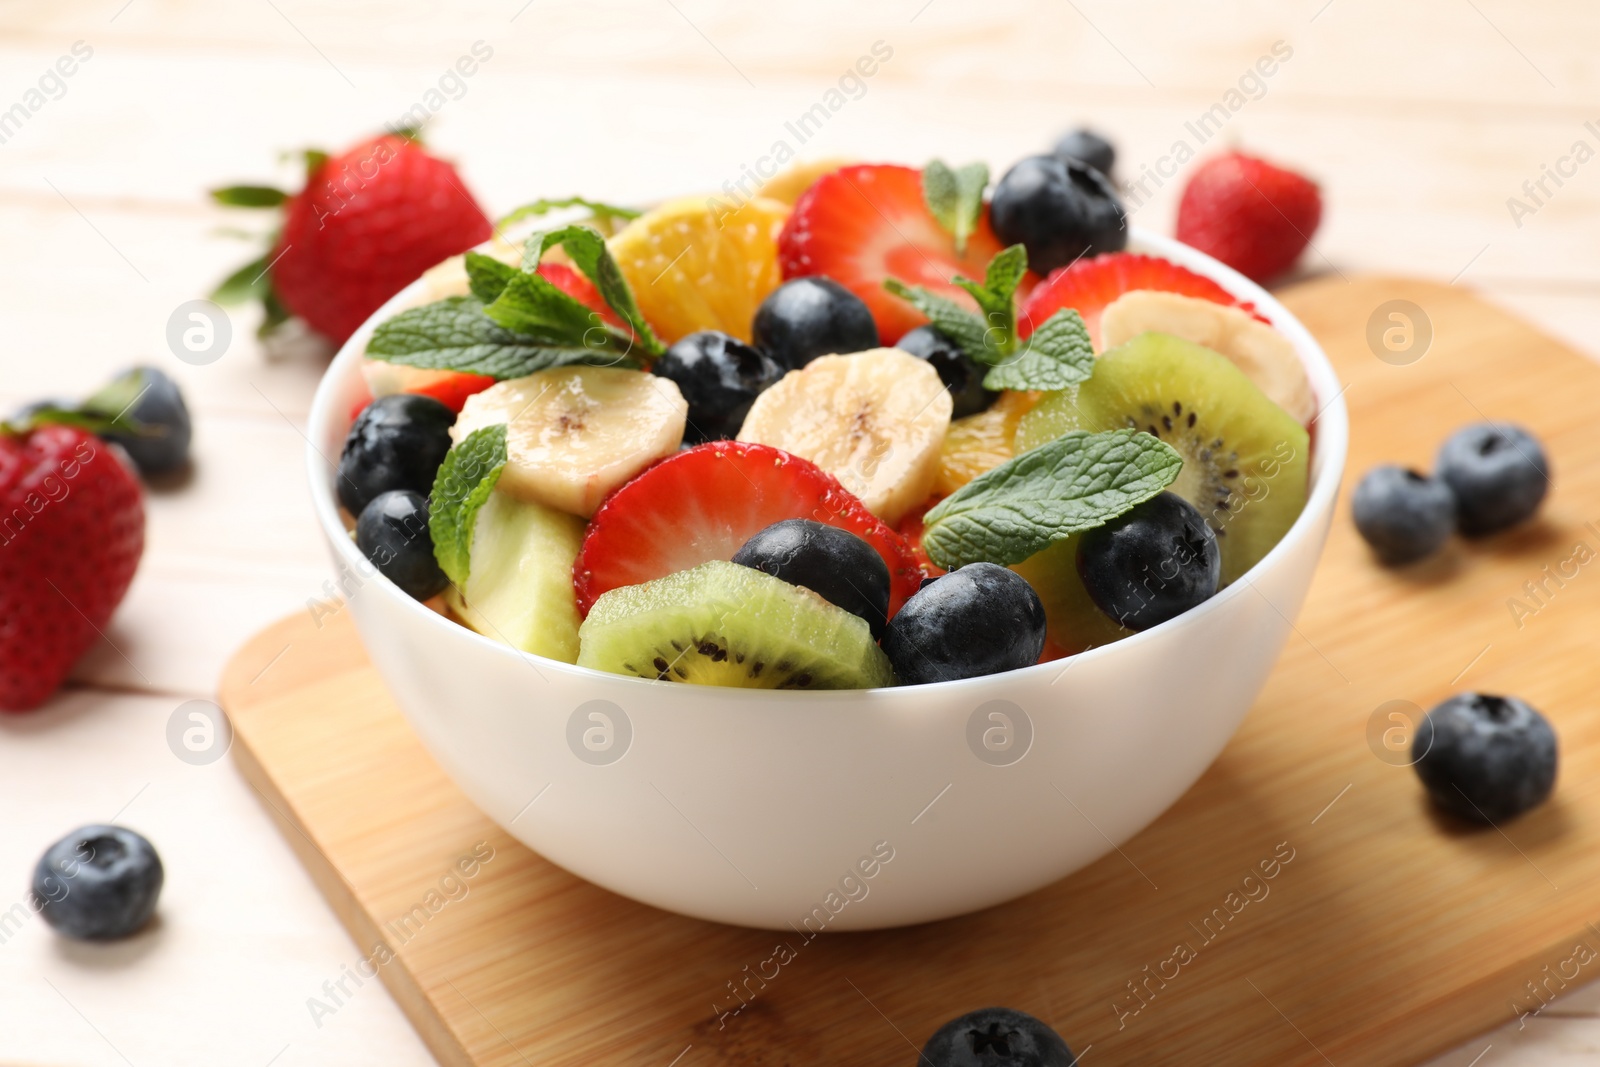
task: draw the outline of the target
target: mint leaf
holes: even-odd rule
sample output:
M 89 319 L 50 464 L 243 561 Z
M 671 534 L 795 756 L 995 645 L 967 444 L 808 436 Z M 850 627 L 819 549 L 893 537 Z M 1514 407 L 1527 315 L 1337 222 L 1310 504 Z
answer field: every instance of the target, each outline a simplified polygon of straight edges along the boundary
M 946 298 L 921 287 L 912 287 L 892 278 L 884 281 L 884 288 L 892 294 L 905 300 L 930 319 L 931 325 L 948 336 L 970 357 L 982 364 L 990 364 L 1001 357 L 997 351 L 990 356 L 986 343 L 987 325 L 977 314 Z
M 555 343 L 584 345 L 589 330 L 601 322 L 600 316 L 590 308 L 561 290 L 538 273 L 514 271 L 497 298 L 485 307 L 485 315 L 507 329 Z M 604 340 L 597 336 L 599 343 L 591 347 L 600 347 Z
M 1099 433 L 1075 431 L 1021 455 L 981 475 L 927 512 L 921 543 L 934 563 L 948 570 L 979 561 L 1007 565 L 1018 563 L 1069 535 L 1098 527 L 1164 490 L 1180 473 L 1183 460 L 1171 446 L 1144 431 L 1125 429 Z
M 609 226 L 616 220 L 630 220 L 639 216 L 641 212 L 635 209 L 606 203 L 577 196 L 551 199 L 542 198 L 516 208 L 498 220 L 495 225 L 496 230 L 501 232 L 518 222 L 531 217 L 540 217 L 556 210 L 575 208 L 589 209 L 596 221 Z
M 981 162 L 954 169 L 937 159 L 927 164 L 922 173 L 922 185 L 924 200 L 938 223 L 953 236 L 957 254 L 965 254 L 967 240 L 976 228 L 983 205 L 983 192 L 988 183 L 988 167 Z
M 429 499 L 429 529 L 436 559 L 447 576 L 459 587 L 470 574 L 470 552 L 476 515 L 497 482 L 507 460 L 506 424 L 494 424 L 475 431 L 450 449 L 436 474 Z
M 595 286 L 609 307 L 632 329 L 645 353 L 653 358 L 666 350 L 640 312 L 630 287 L 601 235 L 588 227 L 575 225 L 530 236 L 525 249 L 523 265 L 525 269 L 535 269 L 549 248 L 560 245 L 578 268 Z
M 405 311 L 377 326 L 365 355 L 400 365 L 486 375 L 502 380 L 520 377 L 551 367 L 579 363 L 607 366 L 634 366 L 625 354 L 578 345 L 557 344 L 509 330 L 488 317 L 481 302 L 471 297 L 454 297 Z
M 275 207 L 282 204 L 288 200 L 289 194 L 275 187 L 246 185 L 238 185 L 209 190 L 211 197 L 218 203 L 229 207 L 258 208 Z
M 1022 343 L 1022 348 L 988 371 L 983 381 L 984 387 L 993 390 L 1007 389 L 1024 390 L 1060 390 L 1087 380 L 1093 373 L 1095 357 L 1087 329 L 1079 313 L 1073 309 L 1060 309 Z
M 979 307 L 988 328 L 986 332 L 986 348 L 998 353 L 1001 358 L 1008 357 L 1015 351 L 1017 340 L 1016 317 L 1014 297 L 1017 286 L 1027 269 L 1027 255 L 1025 247 L 1019 244 L 1010 247 L 997 254 L 987 266 L 985 282 L 980 283 L 958 275 L 952 281 L 971 295 Z
M 468 251 L 463 259 L 472 295 L 486 305 L 495 302 L 511 279 L 521 273 L 517 267 L 481 253 Z

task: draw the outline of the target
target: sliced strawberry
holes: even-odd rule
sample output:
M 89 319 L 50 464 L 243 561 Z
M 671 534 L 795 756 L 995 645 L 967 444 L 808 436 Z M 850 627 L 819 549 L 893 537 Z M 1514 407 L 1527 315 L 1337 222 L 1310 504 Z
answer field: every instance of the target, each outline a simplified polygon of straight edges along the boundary
M 1101 347 L 1099 325 L 1103 309 L 1125 293 L 1136 290 L 1154 290 L 1170 292 L 1254 311 L 1253 306 L 1239 302 L 1216 282 L 1162 258 L 1119 251 L 1081 260 L 1051 273 L 1022 304 L 1019 316 L 1019 335 L 1024 338 L 1059 309 L 1068 308 L 1076 309 L 1084 320 L 1096 349 Z
M 923 575 L 908 544 L 829 474 L 808 461 L 767 445 L 717 440 L 666 457 L 614 492 L 594 515 L 574 565 L 574 583 L 580 612 L 586 616 L 597 597 L 612 589 L 646 582 L 714 560 L 729 560 L 750 537 L 773 523 L 792 518 L 808 518 L 852 532 L 867 541 L 884 559 L 891 574 L 890 616 L 918 589 Z
M 497 379 L 487 376 L 453 371 L 416 368 L 381 360 L 369 359 L 363 361 L 362 372 L 373 397 L 405 392 L 430 396 L 459 413 L 467 398 L 494 385 Z M 623 323 L 606 304 L 593 284 L 576 270 L 559 263 L 543 263 L 537 272 L 566 294 L 593 309 L 609 323 L 621 327 Z
M 1004 247 L 989 226 L 987 207 L 981 214 L 976 231 L 969 237 L 964 255 L 957 254 L 952 236 L 940 226 L 924 202 L 920 169 L 894 165 L 859 165 L 843 167 L 818 179 L 797 202 L 778 239 L 783 278 L 822 274 L 844 285 L 862 299 L 872 311 L 883 344 L 889 345 L 927 320 L 910 305 L 884 290 L 883 281 L 893 278 L 929 289 L 976 309 L 969 295 L 949 282 L 955 274 L 982 280 L 988 261 Z
M 898 524 L 897 531 L 906 541 L 912 553 L 926 574 L 935 577 L 943 575 L 947 572 L 932 562 L 922 544 L 922 537 L 925 527 L 924 516 L 939 501 L 935 499 L 918 506 L 904 516 Z

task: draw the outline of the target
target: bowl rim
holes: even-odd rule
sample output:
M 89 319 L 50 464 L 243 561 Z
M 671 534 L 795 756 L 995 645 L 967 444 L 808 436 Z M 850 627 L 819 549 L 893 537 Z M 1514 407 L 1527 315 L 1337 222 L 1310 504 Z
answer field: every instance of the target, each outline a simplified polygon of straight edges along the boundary
M 1051 671 L 1060 675 L 1076 664 L 1119 654 L 1118 650 L 1158 640 L 1185 627 L 1200 625 L 1255 585 L 1252 577 L 1272 568 L 1305 539 L 1316 536 L 1323 517 L 1333 509 L 1347 457 L 1349 426 L 1343 388 L 1329 358 L 1307 328 L 1263 287 L 1205 253 L 1173 239 L 1130 226 L 1127 251 L 1162 257 L 1215 281 L 1237 299 L 1249 303 L 1294 345 L 1320 406 L 1313 420 L 1315 441 L 1310 472 L 1311 489 L 1301 513 L 1273 549 L 1234 582 L 1198 606 L 1146 630 L 1073 655 L 994 675 L 917 685 L 822 691 L 759 691 L 761 699 L 825 704 L 842 699 L 887 700 L 891 694 L 954 695 L 1009 679 L 1024 683 Z M 351 375 L 360 375 L 360 363 L 375 325 L 416 303 L 428 282 L 421 276 L 381 305 L 341 347 L 324 371 L 314 393 L 305 435 L 307 471 L 315 514 L 340 563 L 363 576 L 372 570 L 341 518 L 330 472 L 338 465 L 318 447 L 335 421 L 348 415 L 339 411 L 340 384 Z M 674 683 L 615 674 L 526 652 L 485 636 L 440 614 L 387 582 L 367 582 L 361 587 L 398 602 L 401 610 L 421 613 L 462 639 L 479 642 L 496 655 L 525 661 L 581 682 L 654 688 Z M 755 690 L 706 686 L 702 699 L 747 701 L 758 695 Z

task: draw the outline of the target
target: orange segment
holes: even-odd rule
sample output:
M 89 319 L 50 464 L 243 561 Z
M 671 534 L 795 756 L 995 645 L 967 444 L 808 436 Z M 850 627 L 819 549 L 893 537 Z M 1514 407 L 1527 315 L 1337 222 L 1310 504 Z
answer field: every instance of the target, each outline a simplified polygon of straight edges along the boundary
M 757 197 L 736 208 L 715 197 L 692 197 L 669 202 L 637 218 L 607 242 L 646 320 L 668 345 L 696 330 L 715 329 L 749 342 L 753 317 L 761 302 L 782 282 L 776 240 L 790 211 L 787 204 Z
M 1037 403 L 1040 394 L 1036 392 L 1007 391 L 986 411 L 952 421 L 948 430 L 941 450 L 939 466 L 933 491 L 940 496 L 951 494 L 981 474 L 1014 457 L 1013 438 L 1020 419 Z

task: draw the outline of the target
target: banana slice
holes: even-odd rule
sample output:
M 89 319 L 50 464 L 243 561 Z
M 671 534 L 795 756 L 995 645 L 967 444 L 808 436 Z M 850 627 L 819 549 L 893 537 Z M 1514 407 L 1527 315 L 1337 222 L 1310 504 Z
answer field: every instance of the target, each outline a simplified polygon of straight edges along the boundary
M 668 379 L 634 370 L 570 365 L 499 383 L 468 398 L 450 434 L 458 442 L 482 426 L 506 423 L 508 461 L 496 487 L 513 496 L 588 518 L 609 493 L 656 460 L 674 452 L 681 444 L 688 407 L 676 385 Z
M 939 464 L 940 449 L 950 422 L 953 402 L 932 365 L 899 349 L 882 348 L 845 355 L 825 355 L 790 373 L 757 398 L 743 424 L 738 440 L 771 445 L 807 459 L 833 474 L 874 513 L 891 525 L 930 495 Z
M 425 286 L 424 295 L 419 299 L 418 304 L 432 303 L 450 297 L 468 295 L 470 288 L 463 254 L 450 257 L 423 272 Z M 520 266 L 522 257 L 522 245 L 496 237 L 472 250 L 514 266 Z
M 1104 309 L 1100 326 L 1105 349 L 1115 347 L 1142 333 L 1154 331 L 1174 335 L 1217 351 L 1235 363 L 1267 396 L 1303 425 L 1309 423 L 1318 410 L 1315 397 L 1304 369 L 1291 343 L 1280 333 L 1240 309 L 1174 293 L 1150 290 L 1136 290 L 1126 293 Z

